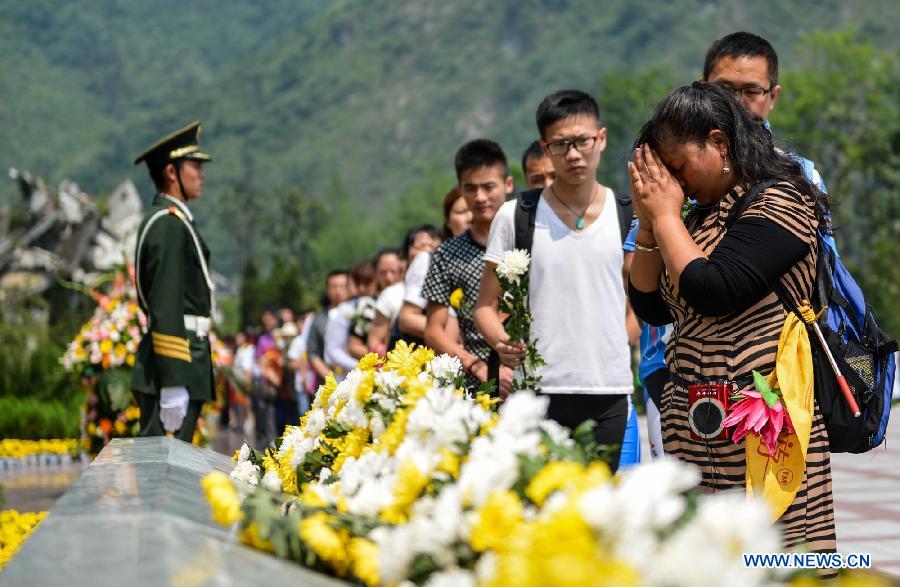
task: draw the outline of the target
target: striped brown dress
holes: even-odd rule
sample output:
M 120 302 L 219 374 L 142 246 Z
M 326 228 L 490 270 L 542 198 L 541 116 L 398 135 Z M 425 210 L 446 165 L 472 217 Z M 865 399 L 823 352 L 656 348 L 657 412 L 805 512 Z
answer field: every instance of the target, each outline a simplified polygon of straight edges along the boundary
M 718 318 L 701 316 L 679 297 L 677 286 L 664 271 L 661 283 L 662 296 L 677 324 L 667 349 L 666 359 L 671 371 L 683 381 L 731 380 L 745 381 L 753 369 L 765 374 L 773 370 L 779 337 L 786 313 L 776 294 L 771 293 L 746 310 Z M 827 434 L 820 412 L 816 406 L 806 463 L 805 478 L 792 503 L 780 519 L 786 548 L 802 545 L 807 550 L 834 551 L 836 547 L 829 448 Z M 661 411 L 665 452 L 700 468 L 703 476 L 702 488 L 709 492 L 745 487 L 745 451 L 743 442 L 693 440 L 687 423 L 688 389 L 670 382 L 663 391 Z M 782 276 L 781 282 L 795 301 L 809 298 L 814 281 L 817 246 L 817 223 L 811 198 L 800 194 L 788 183 L 779 183 L 762 192 L 741 217 L 758 216 L 772 221 L 809 245 L 807 255 Z M 724 224 L 731 206 L 745 193 L 737 186 L 722 198 L 691 233 L 694 240 L 708 256 L 725 234 Z

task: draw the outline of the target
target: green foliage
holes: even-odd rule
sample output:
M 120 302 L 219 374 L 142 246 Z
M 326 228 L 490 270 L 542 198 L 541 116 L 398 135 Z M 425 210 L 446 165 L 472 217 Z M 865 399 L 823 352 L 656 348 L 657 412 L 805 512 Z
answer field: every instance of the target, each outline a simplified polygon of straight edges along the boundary
M 33 440 L 52 438 L 79 438 L 79 408 L 82 397 L 76 393 L 67 399 L 54 400 L 32 397 L 0 396 L 0 438 L 15 438 Z
M 841 257 L 859 283 L 873 307 L 881 325 L 894 336 L 900 335 L 900 310 L 896 303 L 900 293 L 900 266 L 896 261 L 900 254 L 900 162 L 900 52 L 878 50 L 852 31 L 835 33 L 818 32 L 807 36 L 799 64 L 782 76 L 783 93 L 772 115 L 773 128 L 779 136 L 787 137 L 790 147 L 814 161 L 825 182 L 833 202 L 835 236 Z
M 43 399 L 63 397 L 71 393 L 68 382 L 59 361 L 65 348 L 65 343 L 71 333 L 68 328 L 54 328 L 46 325 L 43 320 L 48 308 L 40 299 L 27 302 L 8 300 L 0 308 L 0 397 L 9 396 L 22 397 L 29 396 Z

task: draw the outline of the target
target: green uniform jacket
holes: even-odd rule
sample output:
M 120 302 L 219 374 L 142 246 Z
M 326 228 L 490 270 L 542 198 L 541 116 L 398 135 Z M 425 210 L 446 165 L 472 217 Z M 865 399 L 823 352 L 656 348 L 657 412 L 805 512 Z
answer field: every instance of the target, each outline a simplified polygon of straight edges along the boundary
M 160 388 L 183 386 L 187 388 L 191 400 L 209 400 L 214 389 L 210 343 L 208 337 L 201 338 L 194 332 L 186 329 L 184 315 L 211 316 L 211 295 L 191 233 L 178 215 L 182 212 L 166 198 L 158 194 L 138 231 L 138 247 L 136 275 L 147 306 L 140 304 L 148 319 L 148 331 L 143 337 L 138 347 L 131 383 L 134 391 L 158 396 Z M 148 220 L 161 210 L 169 210 L 168 214 L 159 217 L 144 233 Z M 209 251 L 195 230 L 208 266 Z

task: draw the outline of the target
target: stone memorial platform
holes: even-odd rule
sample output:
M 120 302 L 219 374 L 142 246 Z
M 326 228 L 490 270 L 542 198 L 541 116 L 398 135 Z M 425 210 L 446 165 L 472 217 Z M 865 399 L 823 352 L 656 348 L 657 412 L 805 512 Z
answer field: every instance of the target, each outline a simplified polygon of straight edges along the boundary
M 164 438 L 115 439 L 105 448 L 79 479 L 59 500 L 42 523 L 0 575 L 0 586 L 135 587 L 168 585 L 182 587 L 255 585 L 333 586 L 346 584 L 304 569 L 297 565 L 235 543 L 228 530 L 213 523 L 199 483 L 204 475 L 214 470 L 230 472 L 233 463 L 228 457 L 175 440 Z

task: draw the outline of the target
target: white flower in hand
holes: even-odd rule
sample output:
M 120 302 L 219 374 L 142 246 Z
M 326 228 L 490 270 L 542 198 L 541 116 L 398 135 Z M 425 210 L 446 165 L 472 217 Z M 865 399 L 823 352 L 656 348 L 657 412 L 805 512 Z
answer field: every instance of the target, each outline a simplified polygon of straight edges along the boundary
M 530 257 L 527 251 L 519 249 L 514 249 L 505 252 L 502 260 L 497 266 L 496 271 L 499 276 L 517 284 L 522 276 L 527 272 L 530 264 Z

